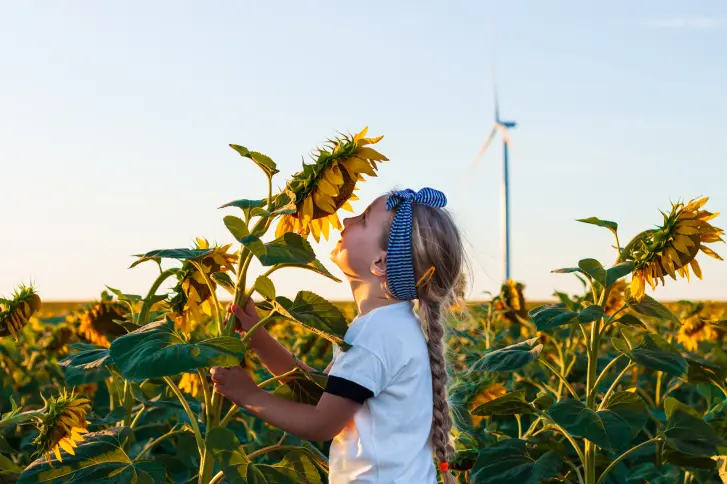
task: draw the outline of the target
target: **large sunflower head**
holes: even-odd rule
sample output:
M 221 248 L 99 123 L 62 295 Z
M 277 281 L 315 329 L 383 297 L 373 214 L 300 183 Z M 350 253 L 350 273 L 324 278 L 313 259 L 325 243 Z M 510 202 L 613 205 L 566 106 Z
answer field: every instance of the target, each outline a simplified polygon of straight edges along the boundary
M 55 455 L 58 461 L 62 462 L 60 448 L 74 456 L 77 443 L 83 441 L 83 434 L 87 433 L 87 426 L 86 415 L 90 409 L 90 401 L 74 392 L 69 394 L 64 388 L 62 393 L 56 397 L 45 400 L 44 415 L 36 420 L 36 426 L 40 434 L 32 441 L 37 447 L 37 454 L 46 456 L 50 465 L 52 461 L 51 450 Z
M 675 280 L 679 276 L 690 279 L 690 267 L 696 276 L 701 279 L 702 273 L 696 257 L 700 251 L 709 256 L 722 260 L 720 256 L 704 244 L 722 241 L 723 230 L 713 226 L 708 222 L 720 214 L 701 210 L 709 198 L 705 197 L 685 203 L 672 204 L 672 209 L 668 214 L 664 214 L 664 224 L 656 229 L 646 231 L 634 238 L 624 250 L 627 259 L 633 260 L 635 264 L 630 290 L 631 296 L 638 300 L 643 298 L 647 282 L 654 290 L 659 281 L 664 285 L 664 277 L 668 275 Z
M 316 150 L 313 164 L 303 164 L 303 170 L 295 174 L 288 183 L 284 193 L 294 199 L 297 212 L 282 216 L 276 230 L 277 237 L 291 231 L 306 236 L 311 232 L 316 241 L 320 241 L 320 235 L 328 239 L 331 226 L 340 230 L 341 224 L 337 214 L 338 209 L 353 211 L 349 202 L 358 199 L 354 193 L 358 181 L 365 181 L 363 175 L 376 176 L 377 162 L 388 161 L 386 157 L 368 146 L 377 143 L 384 137 L 366 138 L 368 128 L 364 128 L 361 132 L 353 136 L 346 136 L 333 140 L 329 140 L 329 144 Z
M 610 291 L 606 302 L 604 306 L 604 313 L 610 316 L 614 314 L 625 304 L 625 290 L 628 286 L 624 280 L 619 280 L 613 284 Z
M 712 324 L 713 322 L 709 317 L 708 311 L 705 311 L 705 307 L 703 303 L 692 304 L 687 314 L 681 320 L 681 324 L 677 334 L 677 341 L 682 344 L 687 351 L 697 351 L 701 341 L 720 340 L 720 333 L 717 327 Z
M 205 315 L 210 316 L 213 309 L 211 303 L 212 293 L 205 279 L 209 279 L 212 286 L 216 289 L 216 285 L 211 276 L 217 272 L 225 272 L 232 270 L 237 259 L 237 254 L 227 252 L 232 244 L 228 244 L 220 247 L 214 247 L 212 252 L 197 263 L 204 270 L 204 275 L 192 261 L 185 261 L 177 275 L 178 283 L 175 288 L 176 294 L 170 302 L 176 326 L 186 332 L 190 332 L 195 323 L 199 323 Z M 210 244 L 206 239 L 196 238 L 195 243 L 195 249 L 211 249 Z
M 11 299 L 0 299 L 0 338 L 11 334 L 17 341 L 19 333 L 22 329 L 29 321 L 31 317 L 41 309 L 41 300 L 32 286 L 20 285 L 13 293 Z
M 503 384 L 498 382 L 489 384 L 485 387 L 473 398 L 469 404 L 470 413 L 479 406 L 503 396 L 507 393 L 507 390 Z M 486 417 L 471 415 L 473 425 L 477 427 Z
M 108 348 L 110 345 L 110 340 L 120 336 L 126 334 L 126 330 L 115 321 L 123 319 L 127 312 L 125 307 L 117 301 L 114 301 L 108 293 L 104 291 L 101 296 L 101 300 L 86 307 L 80 312 L 78 331 L 79 335 L 91 343 Z

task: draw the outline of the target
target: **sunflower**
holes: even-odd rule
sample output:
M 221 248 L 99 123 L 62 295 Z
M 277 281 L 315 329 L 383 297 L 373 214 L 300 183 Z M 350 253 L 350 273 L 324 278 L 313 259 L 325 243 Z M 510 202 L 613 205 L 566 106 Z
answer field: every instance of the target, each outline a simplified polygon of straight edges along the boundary
M 205 276 L 209 279 L 214 289 L 218 286 L 210 277 L 216 272 L 226 272 L 234 268 L 234 264 L 237 260 L 237 253 L 227 253 L 232 244 L 228 244 L 220 247 L 214 247 L 212 253 L 198 262 L 204 273 L 200 272 L 199 268 L 190 261 L 185 261 L 177 275 L 178 283 L 175 289 L 176 295 L 170 302 L 174 314 L 175 326 L 188 334 L 191 330 L 195 323 L 199 323 L 205 315 L 211 316 L 213 311 L 212 300 L 212 293 L 205 280 Z M 195 249 L 210 249 L 210 244 L 206 239 L 196 238 L 195 243 Z
M 40 310 L 42 302 L 40 298 L 32 286 L 28 286 L 20 285 L 13 293 L 11 299 L 0 299 L 0 337 L 6 336 L 11 334 L 17 342 L 19 332 L 29 321 L 31 317 Z
M 623 306 L 625 302 L 625 291 L 627 287 L 627 283 L 623 280 L 619 280 L 613 284 L 610 291 L 606 302 L 604 306 L 604 310 L 605 314 L 611 316 Z
M 178 386 L 179 390 L 189 394 L 196 398 L 201 392 L 201 380 L 198 374 L 187 373 L 183 373 L 180 381 Z
M 677 334 L 677 341 L 682 344 L 687 351 L 697 351 L 700 341 L 713 340 L 719 340 L 719 330 L 714 326 L 710 325 L 710 321 L 702 316 L 704 307 L 703 303 L 699 303 L 693 308 L 681 322 L 681 325 Z
M 469 405 L 470 413 L 479 406 L 500 397 L 504 396 L 507 392 L 505 386 L 501 383 L 492 383 L 479 392 L 472 400 Z M 472 415 L 471 417 L 474 425 L 479 426 L 480 422 L 487 417 L 483 417 Z
M 703 275 L 696 257 L 700 250 L 706 255 L 722 260 L 720 256 L 703 244 L 722 241 L 723 230 L 713 226 L 708 222 L 720 214 L 701 210 L 709 198 L 704 197 L 692 200 L 688 204 L 681 203 L 673 204 L 669 214 L 663 214 L 664 222 L 661 227 L 641 233 L 632 240 L 623 251 L 625 259 L 634 261 L 635 265 L 630 286 L 630 295 L 637 300 L 641 300 L 644 296 L 647 282 L 654 290 L 659 281 L 664 285 L 664 276 L 668 275 L 676 281 L 677 275 L 690 280 L 690 268 L 700 280 Z
M 119 336 L 126 334 L 126 330 L 115 321 L 120 320 L 126 315 L 126 309 L 121 303 L 114 301 L 108 293 L 104 290 L 100 301 L 86 307 L 81 311 L 79 319 L 78 334 L 91 343 L 108 348 L 110 344 L 109 338 L 113 339 Z
M 47 400 L 43 397 L 45 405 L 43 415 L 36 420 L 36 426 L 39 432 L 33 443 L 37 445 L 37 454 L 46 456 L 48 463 L 52 465 L 51 450 L 59 462 L 62 462 L 60 450 L 64 450 L 70 454 L 75 455 L 74 449 L 78 443 L 83 441 L 83 434 L 88 433 L 86 415 L 90 409 L 90 401 L 74 392 L 69 394 L 65 389 L 59 396 Z
M 376 176 L 377 162 L 388 161 L 386 157 L 368 146 L 378 143 L 383 137 L 365 138 L 368 128 L 364 128 L 360 133 L 329 141 L 329 147 L 316 149 L 314 164 L 303 164 L 303 170 L 295 174 L 288 183 L 284 193 L 294 199 L 297 211 L 292 214 L 282 215 L 276 231 L 276 238 L 288 232 L 294 232 L 306 236 L 311 232 L 316 241 L 320 240 L 321 233 L 327 241 L 331 226 L 339 231 L 342 227 L 337 214 L 338 209 L 353 211 L 349 202 L 359 199 L 354 193 L 357 181 L 365 181 L 363 175 Z
M 526 308 L 526 304 L 523 292 L 525 286 L 521 283 L 508 279 L 501 287 L 500 293 L 495 299 L 494 304 L 494 308 L 501 313 L 504 320 L 511 324 L 517 324 L 520 322 L 519 318 L 526 319 L 528 316 Z

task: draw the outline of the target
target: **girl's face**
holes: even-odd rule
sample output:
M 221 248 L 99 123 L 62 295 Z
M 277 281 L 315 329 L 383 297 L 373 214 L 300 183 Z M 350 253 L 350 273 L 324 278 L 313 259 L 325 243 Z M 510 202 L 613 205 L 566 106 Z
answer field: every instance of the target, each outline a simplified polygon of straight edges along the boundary
M 341 238 L 331 254 L 331 260 L 351 279 L 371 279 L 372 275 L 383 276 L 385 269 L 386 250 L 381 248 L 381 242 L 385 228 L 389 225 L 392 214 L 386 210 L 386 196 L 381 196 L 371 203 L 363 213 L 357 216 L 343 220 L 344 229 L 341 234 Z

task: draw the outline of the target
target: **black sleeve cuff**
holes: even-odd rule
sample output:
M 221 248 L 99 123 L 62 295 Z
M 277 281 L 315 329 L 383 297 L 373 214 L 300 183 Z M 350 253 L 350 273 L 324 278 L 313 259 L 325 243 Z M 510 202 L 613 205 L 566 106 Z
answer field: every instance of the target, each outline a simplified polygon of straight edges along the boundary
M 368 398 L 370 398 L 374 396 L 373 392 L 367 388 L 359 384 L 349 380 L 335 376 L 329 375 L 328 378 L 325 392 L 338 396 L 352 400 L 362 405 Z

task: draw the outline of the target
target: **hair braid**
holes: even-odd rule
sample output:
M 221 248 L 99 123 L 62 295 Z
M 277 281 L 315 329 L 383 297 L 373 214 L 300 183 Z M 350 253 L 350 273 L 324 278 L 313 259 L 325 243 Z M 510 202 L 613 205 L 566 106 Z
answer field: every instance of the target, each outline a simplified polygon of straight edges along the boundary
M 437 460 L 441 462 L 449 462 L 453 456 L 454 450 L 450 442 L 450 435 L 452 424 L 447 394 L 447 384 L 448 376 L 446 370 L 446 362 L 444 344 L 444 326 L 441 307 L 440 303 L 433 301 L 421 301 L 421 308 L 426 324 L 428 339 L 427 343 L 432 377 L 433 401 L 432 442 Z M 454 477 L 448 472 L 443 472 L 444 484 L 451 484 L 455 482 Z

